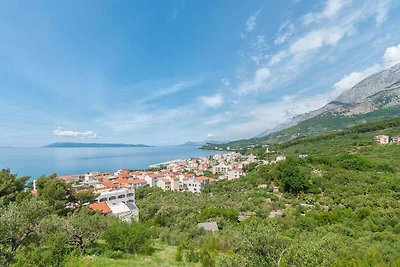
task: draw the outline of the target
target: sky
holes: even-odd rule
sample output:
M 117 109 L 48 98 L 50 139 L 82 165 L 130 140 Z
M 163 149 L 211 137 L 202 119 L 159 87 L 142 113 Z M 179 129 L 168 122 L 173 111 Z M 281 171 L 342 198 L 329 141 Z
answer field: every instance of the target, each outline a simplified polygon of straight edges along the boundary
M 400 2 L 396 0 L 335 0 L 319 1 L 297 0 L 275 1 L 271 0 L 190 1 L 178 0 L 120 1 L 32 1 L 0 0 L 0 146 L 39 146 L 54 142 L 138 143 L 153 145 L 173 145 L 189 141 L 232 140 L 249 138 L 289 120 L 295 115 L 319 108 L 367 76 L 400 62 Z

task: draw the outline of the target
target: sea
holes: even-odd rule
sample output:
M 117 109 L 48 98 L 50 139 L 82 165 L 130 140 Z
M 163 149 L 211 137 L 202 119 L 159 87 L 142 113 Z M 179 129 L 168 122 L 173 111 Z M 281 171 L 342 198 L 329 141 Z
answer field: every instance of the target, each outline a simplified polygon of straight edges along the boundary
M 17 173 L 19 177 L 24 176 L 31 176 L 30 180 L 35 179 L 42 175 L 49 175 L 53 173 L 61 175 L 83 174 L 92 171 L 100 171 L 112 173 L 120 169 L 147 169 L 149 165 L 179 159 L 183 159 L 207 156 L 225 152 L 217 151 L 202 150 L 197 147 L 183 146 L 166 146 L 164 147 L 135 147 L 113 148 L 0 148 L 0 169 L 9 168 L 12 173 Z

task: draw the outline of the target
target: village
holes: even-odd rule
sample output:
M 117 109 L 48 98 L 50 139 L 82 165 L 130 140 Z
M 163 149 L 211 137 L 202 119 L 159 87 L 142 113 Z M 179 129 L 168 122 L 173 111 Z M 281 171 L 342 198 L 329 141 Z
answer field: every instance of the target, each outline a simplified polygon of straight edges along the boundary
M 277 156 L 275 160 L 269 161 L 259 160 L 252 154 L 245 156 L 236 152 L 221 154 L 216 154 L 208 157 L 194 158 L 181 160 L 177 160 L 151 165 L 148 170 L 134 170 L 122 169 L 113 173 L 94 171 L 84 174 L 60 176 L 58 177 L 71 185 L 77 190 L 93 190 L 97 195 L 96 202 L 89 205 L 93 210 L 97 210 L 106 215 L 115 216 L 126 222 L 139 219 L 139 209 L 135 203 L 135 189 L 146 187 L 158 187 L 165 191 L 170 191 L 200 193 L 206 185 L 223 180 L 231 180 L 238 179 L 245 174 L 245 167 L 250 164 L 272 164 L 286 159 L 284 155 Z
M 381 144 L 399 144 L 400 142 L 400 135 L 389 137 L 391 136 L 385 135 L 377 135 L 379 136 L 375 136 L 374 139 L 375 141 Z

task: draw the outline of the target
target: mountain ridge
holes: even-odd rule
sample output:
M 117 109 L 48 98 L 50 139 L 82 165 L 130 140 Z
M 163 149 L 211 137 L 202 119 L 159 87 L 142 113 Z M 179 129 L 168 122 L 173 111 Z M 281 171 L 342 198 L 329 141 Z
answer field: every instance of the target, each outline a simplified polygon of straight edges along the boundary
M 368 122 L 372 122 L 381 119 L 387 119 L 400 115 L 400 63 L 391 67 L 371 75 L 367 77 L 319 109 L 295 116 L 289 122 L 281 124 L 270 130 L 267 130 L 260 134 L 252 138 L 230 142 L 226 144 L 214 146 L 215 145 L 206 146 L 203 148 L 222 147 L 228 147 L 235 148 L 239 144 L 247 146 L 252 146 L 256 144 L 273 144 L 291 140 L 297 137 L 306 136 L 325 133 L 329 131 L 335 131 L 340 130 L 360 124 Z

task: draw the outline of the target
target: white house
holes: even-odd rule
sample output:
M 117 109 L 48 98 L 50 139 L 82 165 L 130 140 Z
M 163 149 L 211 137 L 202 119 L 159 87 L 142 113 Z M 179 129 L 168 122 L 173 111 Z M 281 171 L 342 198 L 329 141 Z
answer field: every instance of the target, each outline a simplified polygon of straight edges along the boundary
M 228 166 L 224 164 L 218 164 L 220 165 L 213 166 L 212 171 L 213 174 L 218 173 L 227 174 L 229 170 L 229 166 Z
M 210 183 L 215 182 L 215 179 L 203 176 L 199 177 L 193 178 L 191 178 L 186 181 L 187 189 L 189 192 L 196 193 L 201 193 L 202 188 L 204 188 L 204 186 Z
M 135 203 L 135 191 L 136 190 L 132 189 L 120 188 L 122 189 L 110 189 L 97 191 L 101 194 L 96 198 L 97 203 L 98 202 L 106 202 L 110 204 L 119 203 L 119 202 L 128 203 Z
M 389 136 L 385 135 L 377 135 L 379 136 L 375 136 L 374 140 L 379 143 L 382 144 L 388 144 L 390 140 Z
M 180 189 L 179 179 L 178 177 L 173 175 L 171 176 L 167 176 L 157 181 L 157 187 L 159 187 L 165 191 L 170 191 L 168 190 L 175 191 L 179 191 Z
M 286 156 L 281 155 L 281 156 L 276 157 L 276 162 L 282 161 L 286 160 Z
M 95 210 L 100 210 L 103 214 L 108 215 L 115 216 L 119 218 L 124 221 L 129 222 L 133 219 L 138 221 L 139 215 L 139 210 L 135 203 L 135 189 L 127 189 L 113 189 L 101 190 L 99 195 L 96 199 L 97 203 L 94 203 L 88 206 Z
M 233 169 L 228 171 L 228 177 L 227 175 L 228 180 L 231 180 L 238 179 L 244 174 L 242 169 L 240 168 L 233 168 Z
M 144 178 L 149 185 L 150 187 L 154 187 L 157 186 L 158 181 L 162 179 L 163 177 L 162 175 L 154 173 L 149 173 L 151 174 L 146 174 L 144 177 Z

